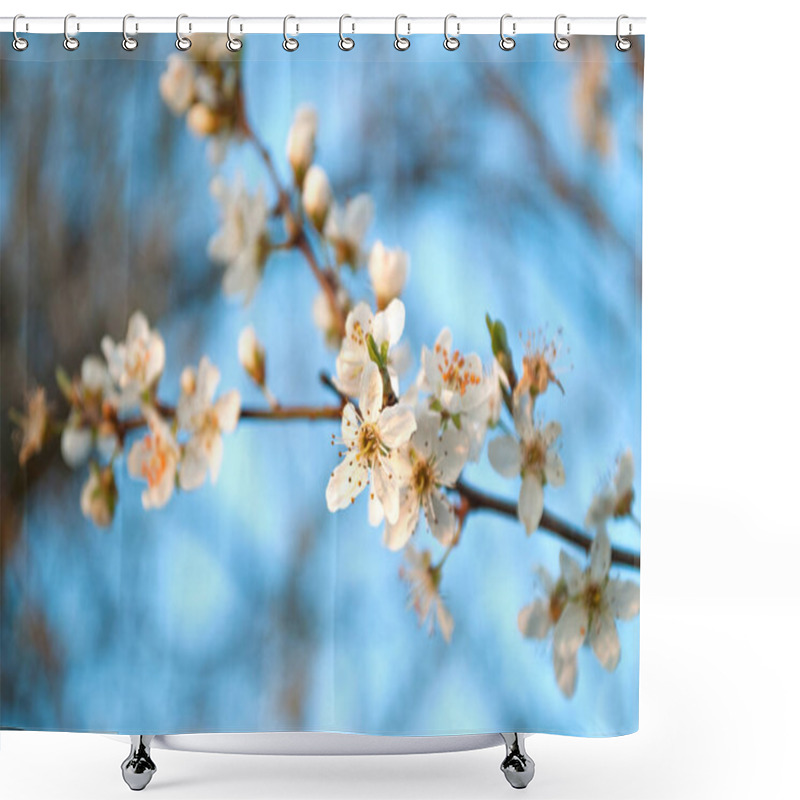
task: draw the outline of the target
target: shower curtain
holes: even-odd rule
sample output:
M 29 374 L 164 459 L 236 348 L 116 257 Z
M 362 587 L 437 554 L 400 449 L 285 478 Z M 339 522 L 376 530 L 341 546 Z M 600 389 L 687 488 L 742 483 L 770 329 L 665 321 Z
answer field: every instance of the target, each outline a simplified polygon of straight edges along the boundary
M 122 50 L 119 34 L 85 34 L 77 51 L 66 52 L 59 36 L 33 36 L 25 53 L 0 45 L 1 402 L 0 725 L 4 728 L 132 733 L 316 731 L 419 735 L 521 731 L 600 736 L 630 733 L 638 728 L 640 500 L 642 39 L 620 53 L 613 37 L 575 37 L 564 53 L 546 35 L 525 36 L 507 53 L 493 36 L 466 36 L 452 53 L 434 36 L 412 36 L 409 50 L 396 51 L 391 37 L 355 35 L 355 48 L 343 53 L 335 35 L 302 35 L 296 52 L 284 51 L 281 36 L 251 36 L 232 54 L 224 36 L 200 35 L 180 54 L 171 35 L 145 35 L 134 52 Z

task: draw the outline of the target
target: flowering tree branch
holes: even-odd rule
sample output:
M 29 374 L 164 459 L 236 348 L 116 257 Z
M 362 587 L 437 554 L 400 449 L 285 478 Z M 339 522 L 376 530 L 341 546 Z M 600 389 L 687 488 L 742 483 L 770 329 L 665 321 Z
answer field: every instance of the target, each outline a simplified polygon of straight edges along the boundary
M 272 214 L 264 191 L 248 192 L 242 176 L 233 187 L 217 175 L 210 188 L 222 211 L 222 226 L 209 243 L 209 255 L 226 266 L 222 287 L 227 295 L 243 294 L 247 303 L 261 282 L 271 252 L 297 249 L 322 289 L 312 309 L 313 319 L 336 354 L 335 374 L 319 373 L 320 382 L 337 396 L 337 405 L 281 405 L 268 386 L 266 349 L 251 326 L 241 332 L 238 345 L 239 362 L 268 402 L 268 408 L 241 407 L 239 390 L 231 389 L 215 399 L 221 373 L 205 356 L 181 372 L 178 405 L 164 404 L 157 395 L 165 363 L 165 342 L 140 311 L 130 318 L 126 338 L 118 344 L 106 336 L 101 344 L 104 357 L 86 356 L 78 379 L 59 374 L 59 385 L 71 408 L 66 422 L 52 418 L 42 389 L 30 396 L 27 414 L 16 415 L 22 432 L 19 462 L 24 463 L 50 435 L 60 436 L 63 459 L 73 468 L 89 460 L 89 476 L 81 495 L 82 511 L 100 526 L 110 525 L 117 499 L 115 462 L 125 452 L 128 433 L 148 428 L 127 450 L 128 474 L 147 483 L 141 499 L 145 510 L 164 506 L 177 488 L 190 492 L 217 478 L 222 462 L 223 439 L 244 419 L 256 421 L 325 420 L 341 424 L 338 457 L 324 494 L 330 512 L 348 510 L 364 492 L 370 525 L 383 527 L 383 544 L 392 551 L 404 550 L 408 567 L 400 572 L 410 584 L 410 601 L 420 617 L 450 641 L 455 623 L 439 592 L 446 560 L 462 544 L 462 528 L 470 513 L 488 511 L 519 520 L 528 535 L 541 528 L 590 554 L 589 566 L 580 566 L 563 550 L 557 579 L 538 569 L 545 595 L 519 613 L 521 635 L 539 639 L 553 632 L 555 677 L 567 696 L 574 692 L 577 648 L 587 640 L 607 670 L 615 669 L 620 654 L 615 621 L 638 614 L 638 585 L 608 576 L 611 563 L 639 569 L 639 554 L 611 547 L 607 524 L 632 517 L 634 460 L 630 450 L 618 457 L 616 475 L 591 500 L 584 525 L 595 537 L 544 509 L 545 494 L 563 485 L 567 475 L 559 452 L 560 422 L 539 420 L 535 403 L 552 385 L 565 394 L 559 372 L 560 336 L 530 335 L 521 362 L 515 362 L 503 322 L 486 317 L 493 359 L 486 366 L 478 354 L 459 351 L 449 328 L 443 328 L 432 347 L 422 347 L 418 376 L 401 391 L 401 380 L 407 365 L 400 342 L 405 327 L 405 307 L 400 298 L 408 275 L 408 254 L 374 243 L 367 257 L 362 244 L 373 215 L 372 200 L 363 194 L 337 205 L 324 170 L 314 163 L 317 117 L 311 107 L 298 108 L 287 141 L 287 159 L 294 180 L 284 187 L 269 149 L 258 139 L 246 117 L 238 58 L 226 54 L 223 38 L 212 60 L 199 48 L 187 58 L 173 55 L 161 82 L 162 96 L 176 113 L 185 113 L 190 129 L 212 140 L 214 154 L 224 153 L 226 141 L 234 136 L 253 145 L 261 156 L 277 199 Z M 486 453 L 495 472 L 520 484 L 518 503 L 496 497 L 468 483 L 463 474 Z M 366 260 L 374 302 L 351 302 L 346 277 L 362 269 Z M 430 551 L 415 549 L 424 526 L 445 552 L 435 564 Z
M 495 497 L 461 480 L 455 484 L 455 489 L 467 505 L 465 512 L 486 510 L 517 519 L 519 514 L 518 505 L 514 502 Z M 544 509 L 539 527 L 580 548 L 589 554 L 594 539 L 570 523 L 563 520 Z M 611 549 L 611 559 L 613 563 L 638 569 L 640 568 L 640 554 L 613 548 Z

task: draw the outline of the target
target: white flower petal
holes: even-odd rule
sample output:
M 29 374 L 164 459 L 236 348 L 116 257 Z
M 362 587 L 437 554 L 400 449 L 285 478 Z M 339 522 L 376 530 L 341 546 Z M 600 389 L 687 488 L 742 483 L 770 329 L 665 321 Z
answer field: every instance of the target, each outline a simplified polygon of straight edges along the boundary
M 590 638 L 592 648 L 599 662 L 606 670 L 611 671 L 615 670 L 618 664 L 620 655 L 620 644 L 613 615 L 609 610 L 604 610 L 593 617 Z
M 226 433 L 234 431 L 238 422 L 241 408 L 241 398 L 238 390 L 230 390 L 219 398 L 214 407 L 215 409 L 217 420 L 220 430 Z
M 611 547 L 608 535 L 604 530 L 600 530 L 597 534 L 592 544 L 590 555 L 590 573 L 592 580 L 599 583 L 605 579 L 609 572 L 611 564 Z
M 373 468 L 372 474 L 374 491 L 377 498 L 381 503 L 386 520 L 391 524 L 395 524 L 399 516 L 399 489 L 398 482 L 391 472 L 384 468 L 384 465 L 379 465 Z
M 504 477 L 511 478 L 519 475 L 521 468 L 521 450 L 519 441 L 510 435 L 506 435 L 494 439 L 489 442 L 488 451 L 489 460 L 493 468 Z
M 470 452 L 470 438 L 464 431 L 460 431 L 450 424 L 443 433 L 440 441 L 436 450 L 436 463 L 437 479 L 439 484 L 448 487 L 454 486 L 465 466 Z
M 553 451 L 549 451 L 546 456 L 545 469 L 545 477 L 549 485 L 555 488 L 562 486 L 565 481 L 565 474 L 563 464 L 559 455 Z
M 394 449 L 407 442 L 416 430 L 417 424 L 412 407 L 397 404 L 384 409 L 380 413 L 378 424 L 379 433 L 381 440 L 387 447 Z
M 561 573 L 566 583 L 569 595 L 574 595 L 579 593 L 583 587 L 585 582 L 584 573 L 579 563 L 564 551 L 562 550 L 559 557 Z
M 328 509 L 332 512 L 346 508 L 353 502 L 355 498 L 367 485 L 368 475 L 368 470 L 362 459 L 357 459 L 354 454 L 348 453 L 345 458 L 334 470 L 326 488 L 326 501 Z
M 609 607 L 615 617 L 624 620 L 630 619 L 639 614 L 640 602 L 640 588 L 638 584 L 632 581 L 613 579 L 607 584 L 606 595 Z
M 520 491 L 518 512 L 520 521 L 525 525 L 526 531 L 529 535 L 538 528 L 543 514 L 544 506 L 544 496 L 542 484 L 536 476 L 528 474 L 524 477 Z
M 430 494 L 429 502 L 426 506 L 426 516 L 432 535 L 444 546 L 449 546 L 455 534 L 457 525 L 455 513 L 452 507 L 441 492 L 435 490 Z
M 399 514 L 396 523 L 392 524 L 387 522 L 384 529 L 383 544 L 392 551 L 398 551 L 405 546 L 413 534 L 417 526 L 419 518 L 419 505 L 416 495 L 412 492 L 406 490 L 401 493 Z
M 68 424 L 62 432 L 61 441 L 61 450 L 62 456 L 65 462 L 69 467 L 74 468 L 78 467 L 88 459 L 92 446 L 92 431 L 88 428 L 83 428 Z
M 518 619 L 518 627 L 523 636 L 528 638 L 543 639 L 547 636 L 552 626 L 552 620 L 550 614 L 550 606 L 549 599 L 538 599 L 526 606 L 519 612 Z
M 561 691 L 567 698 L 571 698 L 574 694 L 577 676 L 577 659 L 576 655 L 566 658 L 560 656 L 554 653 L 553 663 L 557 683 Z
M 377 421 L 383 404 L 383 381 L 378 366 L 371 361 L 365 366 L 361 381 L 361 387 L 359 397 L 359 407 L 364 419 L 368 422 L 373 423 Z
M 390 347 L 395 345 L 401 338 L 405 322 L 405 305 L 398 299 L 394 299 L 389 304 L 386 309 L 376 315 L 373 324 L 373 334 L 377 343 L 389 342 Z

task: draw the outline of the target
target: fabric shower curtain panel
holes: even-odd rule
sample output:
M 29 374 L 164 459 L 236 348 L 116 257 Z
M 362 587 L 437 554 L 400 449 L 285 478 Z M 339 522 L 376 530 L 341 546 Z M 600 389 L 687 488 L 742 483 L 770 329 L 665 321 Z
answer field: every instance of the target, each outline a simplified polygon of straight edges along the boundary
M 437 36 L 413 36 L 410 49 L 398 53 L 388 36 L 357 35 L 351 52 L 340 51 L 336 35 L 301 36 L 298 51 L 285 52 L 280 35 L 252 35 L 232 54 L 221 35 L 195 35 L 187 52 L 177 53 L 172 34 L 148 35 L 133 53 L 122 50 L 119 34 L 91 34 L 71 53 L 57 36 L 32 36 L 26 53 L 0 47 L 2 516 L 0 724 L 3 728 L 131 733 L 326 731 L 397 735 L 435 735 L 515 731 L 607 737 L 638 729 L 641 363 L 642 38 L 620 53 L 613 37 L 575 36 L 567 52 L 554 50 L 552 36 L 532 35 L 505 53 L 494 36 L 469 36 L 451 53 Z

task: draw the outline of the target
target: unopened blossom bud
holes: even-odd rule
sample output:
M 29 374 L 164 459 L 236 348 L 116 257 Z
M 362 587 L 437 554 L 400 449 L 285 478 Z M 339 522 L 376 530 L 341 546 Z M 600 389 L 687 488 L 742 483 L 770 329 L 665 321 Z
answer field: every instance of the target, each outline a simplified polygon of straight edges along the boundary
M 315 148 L 315 140 L 317 128 L 317 118 L 316 111 L 310 106 L 301 106 L 297 111 L 292 125 L 289 131 L 287 143 L 287 159 L 294 172 L 296 184 L 302 186 L 305 175 L 313 160 Z
M 325 171 L 317 165 L 312 165 L 308 170 L 304 179 L 302 197 L 304 211 L 312 222 L 318 231 L 322 231 L 329 211 L 332 199 L 332 191 Z
M 379 311 L 383 309 L 394 299 L 400 295 L 404 287 L 408 273 L 408 256 L 406 252 L 400 249 L 390 250 L 386 249 L 381 242 L 377 241 L 373 246 L 369 258 L 368 269 Z
M 186 367 L 182 372 L 180 378 L 180 384 L 182 393 L 186 395 L 194 395 L 196 388 L 196 371 L 191 367 Z
M 204 103 L 195 103 L 189 110 L 187 116 L 187 125 L 190 131 L 199 137 L 211 135 L 219 131 L 222 123 L 221 117 L 213 111 Z
M 258 340 L 252 325 L 242 330 L 238 340 L 238 356 L 240 362 L 250 377 L 258 386 L 264 387 L 266 379 L 266 355 L 264 346 Z
M 82 513 L 100 527 L 108 527 L 112 521 L 118 497 L 118 492 L 112 467 L 108 465 L 102 469 L 95 464 L 91 464 L 89 477 L 82 490 L 80 500 Z

